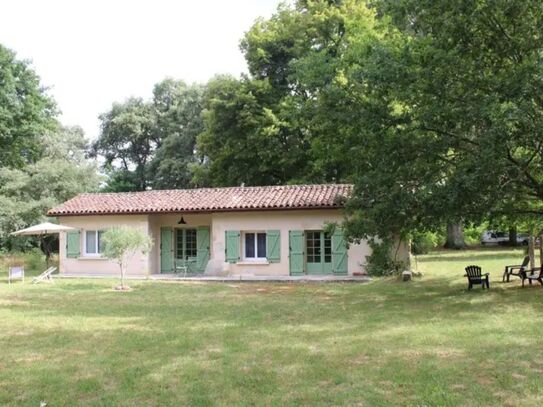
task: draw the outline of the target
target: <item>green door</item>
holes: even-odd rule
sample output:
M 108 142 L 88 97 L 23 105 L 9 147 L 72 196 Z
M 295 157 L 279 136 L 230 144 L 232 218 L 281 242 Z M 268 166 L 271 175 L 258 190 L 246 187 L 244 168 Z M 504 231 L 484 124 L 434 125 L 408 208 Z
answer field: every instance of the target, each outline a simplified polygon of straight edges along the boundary
M 332 273 L 332 246 L 331 237 L 322 231 L 306 231 L 306 260 L 307 274 L 320 275 Z
M 289 231 L 289 263 L 290 275 L 295 276 L 304 274 L 304 231 Z
M 175 228 L 175 266 L 177 271 L 184 270 L 183 267 L 187 267 L 187 272 L 192 273 L 199 272 L 197 264 L 197 229 L 191 228 Z
M 197 272 L 202 273 L 204 272 L 210 257 L 210 232 L 208 227 L 197 227 L 197 257 L 196 266 Z
M 174 268 L 174 258 L 173 235 L 173 228 L 161 227 L 160 242 L 160 258 L 161 262 L 160 267 L 161 273 L 172 273 Z

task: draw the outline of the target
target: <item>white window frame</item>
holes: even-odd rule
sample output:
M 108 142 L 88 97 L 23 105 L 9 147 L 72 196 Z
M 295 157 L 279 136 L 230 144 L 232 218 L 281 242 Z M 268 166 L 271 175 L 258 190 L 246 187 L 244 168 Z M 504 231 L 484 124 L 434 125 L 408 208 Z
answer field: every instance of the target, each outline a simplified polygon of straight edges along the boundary
M 87 230 L 84 230 L 83 237 L 83 253 L 85 257 L 102 257 L 102 253 L 100 251 L 98 237 L 98 235 L 101 231 L 103 234 L 103 230 L 97 229 L 91 229 Z M 87 233 L 89 232 L 94 232 L 95 245 L 96 249 L 96 253 L 88 253 L 87 250 Z
M 267 231 L 257 230 L 253 231 L 252 229 L 248 231 L 243 231 L 241 235 L 242 235 L 242 252 L 243 256 L 242 257 L 243 261 L 250 262 L 267 262 Z M 254 249 L 255 257 L 246 257 L 246 234 L 255 234 L 254 243 Z M 258 241 L 257 236 L 260 232 L 265 235 L 265 245 L 266 257 L 258 257 Z

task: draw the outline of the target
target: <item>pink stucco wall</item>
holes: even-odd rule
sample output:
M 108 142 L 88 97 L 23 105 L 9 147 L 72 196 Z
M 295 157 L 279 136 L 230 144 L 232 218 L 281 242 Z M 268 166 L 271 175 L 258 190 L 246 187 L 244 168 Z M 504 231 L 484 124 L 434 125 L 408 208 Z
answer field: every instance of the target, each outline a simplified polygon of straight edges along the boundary
M 124 225 L 138 228 L 145 231 L 153 238 L 154 244 L 149 254 L 137 254 L 129 263 L 127 273 L 131 275 L 142 275 L 160 273 L 160 228 L 165 226 L 172 227 L 187 227 L 208 226 L 210 230 L 210 259 L 206 272 L 235 275 L 289 275 L 289 230 L 320 230 L 329 222 L 340 222 L 342 218 L 340 210 L 321 210 L 260 211 L 254 212 L 221 212 L 209 214 L 182 214 L 187 225 L 178 225 L 181 214 L 83 216 L 61 217 L 60 222 L 65 225 L 81 229 L 83 235 L 85 230 L 102 230 L 114 226 Z M 226 230 L 255 231 L 280 230 L 281 257 L 279 263 L 270 263 L 240 262 L 236 264 L 225 264 L 225 234 Z M 74 259 L 66 258 L 66 236 L 62 233 L 60 237 L 60 272 L 104 274 L 119 274 L 118 264 L 103 258 L 83 256 Z M 348 251 L 348 274 L 363 271 L 366 257 L 372 252 L 366 242 L 351 245 Z M 83 253 L 84 238 L 81 238 L 81 253 Z

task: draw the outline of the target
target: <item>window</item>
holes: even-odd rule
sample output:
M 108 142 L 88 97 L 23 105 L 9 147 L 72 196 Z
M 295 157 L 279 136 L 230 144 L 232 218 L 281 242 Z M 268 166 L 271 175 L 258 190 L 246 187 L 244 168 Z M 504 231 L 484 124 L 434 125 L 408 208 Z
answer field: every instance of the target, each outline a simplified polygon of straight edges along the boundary
M 85 232 L 85 255 L 100 255 L 103 251 L 103 246 L 102 237 L 103 231 L 89 230 Z
M 176 229 L 176 259 L 186 259 L 190 258 L 197 257 L 197 239 L 196 237 L 197 233 L 196 229 Z
M 307 231 L 306 236 L 307 262 L 310 263 L 331 263 L 332 259 L 331 240 L 331 236 L 327 233 L 319 231 Z
M 244 232 L 244 258 L 247 260 L 265 260 L 267 255 L 266 250 L 266 232 Z
M 327 263 L 331 263 L 332 261 L 332 254 L 331 241 L 331 237 L 328 233 L 324 233 L 324 262 Z
M 320 236 L 320 232 L 314 232 L 310 231 L 306 233 L 307 260 L 308 263 L 319 263 L 321 260 L 321 249 Z

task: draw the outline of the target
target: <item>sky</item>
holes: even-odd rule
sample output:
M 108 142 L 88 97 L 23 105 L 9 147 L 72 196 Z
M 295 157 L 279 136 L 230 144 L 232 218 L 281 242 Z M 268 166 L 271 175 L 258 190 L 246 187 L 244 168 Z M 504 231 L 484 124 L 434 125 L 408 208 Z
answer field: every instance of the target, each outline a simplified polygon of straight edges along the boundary
M 248 70 L 238 42 L 259 16 L 268 17 L 276 10 L 280 0 L 94 0 L 3 0 L 0 13 L 0 43 L 17 52 L 17 59 L 28 59 L 61 110 L 60 120 L 64 125 L 81 125 L 89 139 L 95 139 L 99 133 L 98 115 L 108 111 L 114 101 L 121 102 L 131 96 L 150 98 L 154 84 L 167 77 L 193 82 L 205 82 L 217 73 L 227 73 L 237 76 Z

